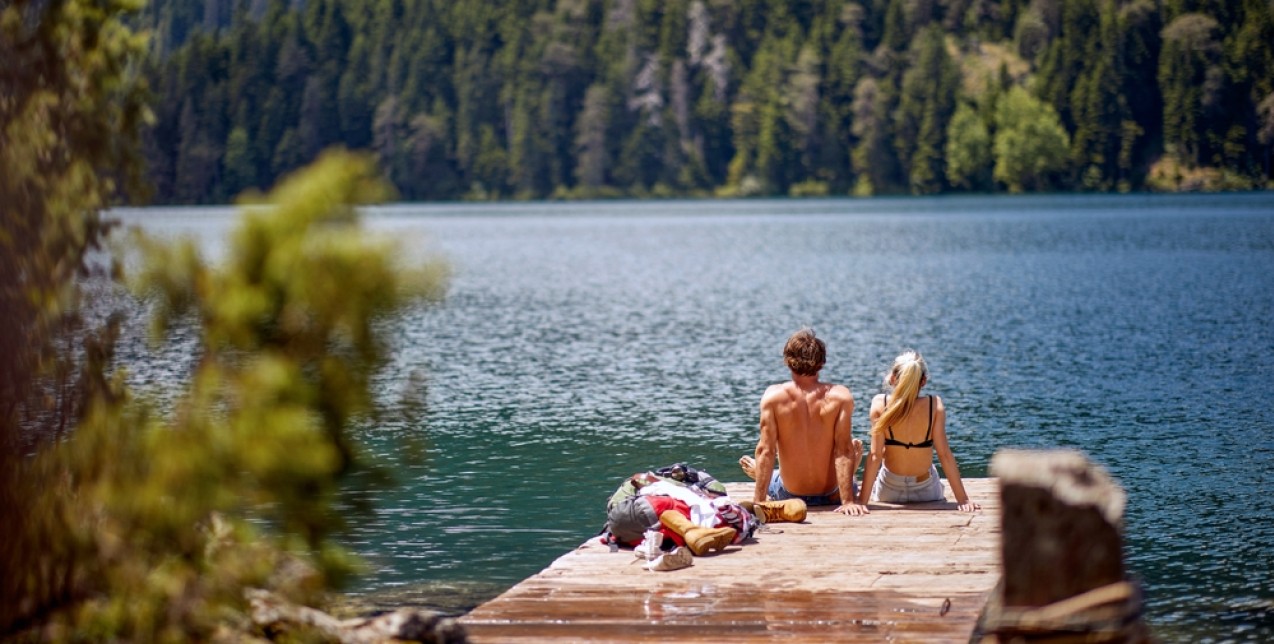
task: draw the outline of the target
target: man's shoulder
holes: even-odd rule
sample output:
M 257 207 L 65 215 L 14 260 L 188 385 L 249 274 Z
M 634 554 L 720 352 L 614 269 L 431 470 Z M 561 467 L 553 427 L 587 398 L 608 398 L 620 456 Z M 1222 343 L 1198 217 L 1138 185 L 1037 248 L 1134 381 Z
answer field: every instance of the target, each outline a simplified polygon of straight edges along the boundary
M 763 405 L 767 403 L 788 397 L 786 389 L 788 383 L 776 383 L 768 386 L 762 396 L 761 402 Z
M 841 384 L 829 383 L 827 397 L 838 400 L 853 402 L 853 396 L 848 386 Z

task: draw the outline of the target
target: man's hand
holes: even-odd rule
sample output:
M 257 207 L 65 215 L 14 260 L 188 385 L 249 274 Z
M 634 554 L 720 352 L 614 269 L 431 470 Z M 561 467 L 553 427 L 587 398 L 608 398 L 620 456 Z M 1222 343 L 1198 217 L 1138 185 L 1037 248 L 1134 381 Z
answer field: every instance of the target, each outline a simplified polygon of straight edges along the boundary
M 844 514 L 851 516 L 857 516 L 871 514 L 867 506 L 852 502 L 850 503 L 846 503 L 836 508 L 833 512 Z

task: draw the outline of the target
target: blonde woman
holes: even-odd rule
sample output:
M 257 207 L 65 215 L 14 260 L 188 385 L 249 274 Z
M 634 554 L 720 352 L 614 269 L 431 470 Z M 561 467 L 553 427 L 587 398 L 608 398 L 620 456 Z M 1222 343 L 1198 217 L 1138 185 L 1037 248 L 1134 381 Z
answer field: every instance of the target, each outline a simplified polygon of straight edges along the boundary
M 933 461 L 933 455 L 936 450 L 960 511 L 970 512 L 980 509 L 980 505 L 970 500 L 961 481 L 958 465 L 949 446 L 945 429 L 945 412 L 941 399 L 932 395 L 920 397 L 920 391 L 928 381 L 927 367 L 919 352 L 909 350 L 898 356 L 885 379 L 885 385 L 892 393 L 875 395 L 870 408 L 871 444 L 858 501 L 863 506 L 868 500 L 889 503 L 908 503 L 940 501 L 944 499 L 943 487 Z

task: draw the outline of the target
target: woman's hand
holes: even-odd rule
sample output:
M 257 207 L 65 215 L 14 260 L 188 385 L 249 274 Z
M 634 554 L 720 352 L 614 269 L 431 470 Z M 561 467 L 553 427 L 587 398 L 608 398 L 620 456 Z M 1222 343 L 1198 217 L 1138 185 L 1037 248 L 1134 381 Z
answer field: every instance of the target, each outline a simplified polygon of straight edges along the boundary
M 963 502 L 958 502 L 958 510 L 964 512 L 973 512 L 981 509 L 980 504 L 971 501 L 971 500 L 967 500 Z
M 857 516 L 869 514 L 870 512 L 867 506 L 852 502 L 843 504 L 834 510 L 834 512 L 844 514 L 851 516 Z

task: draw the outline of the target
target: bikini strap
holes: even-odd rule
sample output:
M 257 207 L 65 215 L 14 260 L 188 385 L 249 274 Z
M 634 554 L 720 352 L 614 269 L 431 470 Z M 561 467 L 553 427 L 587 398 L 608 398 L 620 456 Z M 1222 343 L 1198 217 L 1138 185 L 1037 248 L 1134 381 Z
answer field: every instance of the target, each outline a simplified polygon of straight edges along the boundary
M 936 396 L 931 395 L 930 398 L 928 427 L 925 441 L 931 443 L 933 416 L 933 409 L 936 403 Z
M 889 441 L 896 441 L 892 432 L 892 426 L 887 427 Z M 888 396 L 887 392 L 884 396 L 884 406 L 887 410 L 888 404 Z

